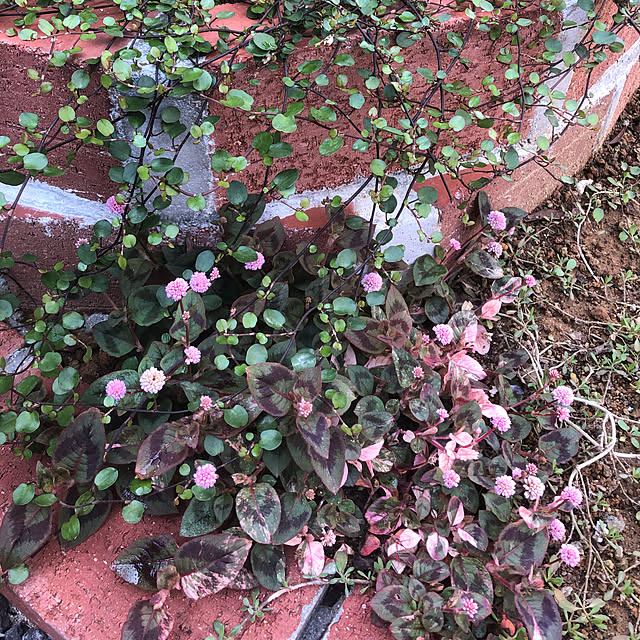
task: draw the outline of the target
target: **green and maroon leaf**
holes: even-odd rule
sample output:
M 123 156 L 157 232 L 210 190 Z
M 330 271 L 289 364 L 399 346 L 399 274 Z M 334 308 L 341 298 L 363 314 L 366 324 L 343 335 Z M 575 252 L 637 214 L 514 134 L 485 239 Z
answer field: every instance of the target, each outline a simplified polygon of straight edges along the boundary
M 514 599 L 516 607 L 527 630 L 530 640 L 562 640 L 562 620 L 553 595 L 547 590 L 532 592 L 526 595 L 521 593 L 515 595 Z
M 172 563 L 177 550 L 177 545 L 170 535 L 158 535 L 150 537 L 143 537 L 134 542 L 118 555 L 111 565 L 111 569 L 124 580 L 142 589 L 153 591 L 157 591 L 157 574 L 160 569 Z
M 40 507 L 34 501 L 24 505 L 11 504 L 5 514 L 0 527 L 0 567 L 5 571 L 21 564 L 27 558 L 34 553 L 47 542 L 52 533 L 52 515 L 50 507 Z
M 199 423 L 194 420 L 184 419 L 179 421 L 161 424 L 146 438 L 140 446 L 136 463 L 136 474 L 143 479 L 161 475 L 171 470 L 181 463 L 198 444 L 199 428 Z
M 439 583 L 449 578 L 450 572 L 449 567 L 445 562 L 433 560 L 434 559 L 429 558 L 415 560 L 413 567 L 413 576 L 424 583 L 433 584 Z
M 424 629 L 430 632 L 435 633 L 441 630 L 444 624 L 443 604 L 444 604 L 443 598 L 438 594 L 430 591 L 421 602 L 421 606 L 423 614 L 421 618 L 421 622 Z
M 303 395 L 308 400 L 312 400 L 320 395 L 322 389 L 321 366 L 315 366 L 300 372 L 294 386 L 294 392 L 298 395 Z
M 326 415 L 318 411 L 314 411 L 308 416 L 298 415 L 296 419 L 297 426 L 302 436 L 307 443 L 317 454 L 323 458 L 327 458 L 329 454 L 330 440 L 330 424 Z
M 390 498 L 382 497 L 375 500 L 369 507 L 366 512 L 365 517 L 369 524 L 369 531 L 373 534 L 388 534 L 394 531 L 398 527 L 403 510 L 403 505 L 398 499 L 391 497 Z
M 342 485 L 345 474 L 345 463 L 346 447 L 342 432 L 338 429 L 332 429 L 330 437 L 330 442 L 329 455 L 325 458 L 318 455 L 313 449 L 309 449 L 309 454 L 315 471 L 325 486 L 331 493 L 336 494 Z
M 389 630 L 395 640 L 418 640 L 425 637 L 425 628 L 423 624 L 423 620 L 418 616 L 413 615 L 395 619 L 390 625 Z
M 545 527 L 537 532 L 530 530 L 524 521 L 519 521 L 508 525 L 502 531 L 496 544 L 495 557 L 499 565 L 508 565 L 519 572 L 526 574 L 534 566 L 539 566 L 544 560 L 549 541 L 549 535 Z
M 139 375 L 136 370 L 128 369 L 127 370 L 115 371 L 105 375 L 92 382 L 90 386 L 84 392 L 81 397 L 83 403 L 101 406 L 106 395 L 106 386 L 112 379 L 118 379 L 125 383 L 128 392 L 125 396 L 118 404 L 118 408 L 131 408 L 137 405 L 146 398 L 146 395 L 140 391 L 139 380 Z M 137 393 L 130 390 L 137 389 Z
M 374 612 L 384 621 L 391 622 L 399 618 L 411 615 L 413 612 L 411 605 L 412 599 L 407 587 L 396 585 L 392 585 L 384 588 L 376 593 L 372 599 L 370 605 Z
M 413 373 L 414 369 L 422 364 L 417 361 L 405 350 L 400 348 L 394 347 L 392 351 L 395 368 L 399 383 L 402 387 L 407 388 L 416 383 L 416 379 Z
M 385 305 L 385 313 L 388 319 L 397 314 L 405 314 L 409 317 L 409 309 L 403 295 L 399 291 L 395 286 L 391 285 L 387 294 Z
M 272 535 L 271 540 L 273 544 L 284 544 L 299 534 L 310 518 L 312 513 L 311 507 L 305 497 L 294 492 L 286 492 L 281 497 L 281 516 L 279 525 L 277 531 Z
M 562 464 L 568 462 L 578 452 L 578 448 L 580 436 L 578 432 L 570 428 L 562 428 L 545 433 L 539 438 L 539 447 L 549 460 Z
M 247 569 L 243 567 L 233 580 L 228 586 L 229 589 L 242 590 L 254 589 L 260 585 L 254 575 Z
M 276 417 L 283 417 L 288 413 L 291 407 L 290 393 L 293 389 L 294 383 L 294 373 L 282 364 L 266 362 L 249 366 L 246 370 L 248 386 L 253 398 L 261 409 Z
M 199 294 L 191 290 L 183 297 L 181 306 L 180 304 L 176 309 L 174 322 L 169 331 L 172 338 L 179 342 L 187 338 L 187 324 L 188 328 L 189 341 L 192 341 L 197 339 L 206 327 L 206 311 L 204 302 Z M 188 319 L 185 323 L 183 311 L 188 313 Z
M 191 500 L 183 515 L 180 528 L 180 535 L 186 537 L 195 537 L 208 534 L 220 527 L 229 516 L 233 508 L 233 498 L 228 494 L 223 494 L 210 501 Z
M 283 246 L 285 238 L 285 232 L 280 218 L 276 217 L 256 225 L 253 236 L 259 244 L 263 254 L 267 257 L 271 257 L 277 254 Z
M 102 413 L 97 409 L 91 408 L 78 416 L 69 426 L 64 429 L 58 438 L 52 457 L 53 466 L 67 469 L 79 485 L 92 481 L 102 464 L 105 448 L 105 434 Z
M 252 570 L 260 585 L 269 590 L 276 591 L 282 587 L 286 579 L 285 560 L 285 556 L 282 548 L 278 546 L 257 544 L 252 547 L 250 558 Z
M 188 541 L 179 548 L 176 554 L 174 563 L 182 577 L 181 586 L 185 595 L 192 599 L 198 599 L 215 593 L 231 585 L 243 566 L 249 554 L 252 544 L 250 540 L 225 534 L 215 534 Z
M 160 605 L 152 599 L 137 602 L 132 606 L 122 629 L 121 640 L 167 640 L 173 627 L 174 620 L 172 615 L 164 606 Z
M 488 601 L 492 602 L 494 595 L 492 578 L 485 566 L 485 563 L 475 558 L 462 556 L 458 556 L 452 560 L 450 567 L 452 584 L 459 589 L 466 591 L 470 591 L 484 596 Z
M 281 504 L 276 490 L 270 485 L 266 483 L 259 483 L 242 489 L 236 495 L 236 513 L 241 527 L 252 539 L 261 544 L 269 544 L 278 528 L 281 517 Z
M 364 317 L 359 317 L 365 324 L 364 328 L 360 330 L 347 329 L 344 334 L 347 340 L 361 351 L 370 354 L 379 354 L 385 351 L 388 346 L 376 338 L 381 334 L 380 322 L 372 318 Z

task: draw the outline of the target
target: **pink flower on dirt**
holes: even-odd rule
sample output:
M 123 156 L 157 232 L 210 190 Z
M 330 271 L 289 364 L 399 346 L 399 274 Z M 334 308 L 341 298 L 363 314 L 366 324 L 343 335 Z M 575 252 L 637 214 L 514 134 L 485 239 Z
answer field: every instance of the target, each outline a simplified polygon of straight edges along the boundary
M 412 372 L 413 376 L 416 380 L 420 380 L 424 378 L 424 371 L 422 367 L 421 366 L 417 366 L 413 368 Z
M 449 344 L 453 341 L 454 337 L 454 331 L 449 325 L 445 324 L 438 324 L 433 327 L 434 332 L 438 341 L 445 346 Z
M 566 407 L 570 406 L 573 402 L 575 398 L 574 394 L 571 388 L 564 385 L 562 385 L 557 387 L 553 390 L 552 395 L 553 399 L 560 405 Z
M 125 383 L 121 379 L 114 378 L 107 383 L 105 391 L 107 396 L 111 397 L 117 403 L 125 397 L 127 391 Z
M 210 283 L 209 279 L 205 273 L 201 272 L 195 272 L 191 277 L 189 283 L 192 290 L 198 293 L 203 293 L 207 291 L 210 287 Z
M 383 287 L 383 282 L 382 278 L 377 272 L 372 272 L 367 274 L 363 277 L 361 281 L 363 288 L 366 293 L 370 293 L 379 291 Z
M 570 416 L 570 411 L 569 407 L 564 407 L 562 406 L 558 408 L 557 413 L 557 417 L 558 421 L 563 422 L 569 420 Z
M 493 427 L 499 432 L 504 433 L 508 431 L 511 427 L 511 421 L 506 411 L 503 407 L 499 405 L 495 405 L 495 410 L 494 414 L 491 418 L 491 422 Z
M 89 239 L 85 237 L 81 237 L 83 238 L 79 238 L 75 243 L 76 248 L 81 248 L 79 247 L 85 244 L 89 244 Z
M 559 541 L 563 540 L 566 534 L 566 528 L 563 522 L 555 518 L 549 525 L 548 530 L 551 537 L 555 541 Z
M 527 499 L 533 502 L 540 499 L 544 493 L 545 487 L 541 480 L 536 476 L 529 476 L 523 481 L 523 485 L 525 490 L 524 494 Z
M 454 488 L 458 486 L 460 481 L 460 477 L 458 473 L 451 469 L 443 472 L 443 483 L 445 487 L 449 489 Z
M 119 215 L 119 216 L 123 214 L 126 208 L 124 204 L 119 204 L 114 196 L 110 196 L 105 204 L 110 212 L 115 215 Z
M 143 391 L 153 394 L 157 394 L 165 385 L 166 379 L 164 372 L 154 367 L 151 367 L 142 373 L 140 377 L 140 385 Z
M 551 369 L 549 373 L 550 380 L 555 381 L 559 379 L 560 377 L 560 372 L 556 369 Z
M 478 605 L 475 601 L 470 598 L 461 598 L 460 603 L 460 607 L 463 613 L 465 613 L 471 620 L 477 615 L 478 611 Z
M 194 346 L 190 346 L 184 349 L 185 361 L 186 364 L 198 364 L 201 359 L 201 351 Z
M 203 395 L 201 396 L 200 397 L 200 409 L 207 411 L 211 409 L 213 405 L 213 401 L 211 397 L 207 395 Z
M 260 252 L 256 252 L 257 258 L 255 261 L 245 264 L 245 269 L 249 270 L 254 271 L 261 269 L 265 262 L 265 256 Z
M 494 210 L 489 213 L 487 220 L 492 229 L 501 231 L 506 229 L 506 218 L 503 212 Z
M 196 485 L 205 488 L 212 488 L 216 483 L 218 476 L 216 467 L 212 464 L 205 464 L 200 466 L 199 466 L 194 474 L 193 479 Z
M 456 251 L 459 251 L 461 248 L 461 243 L 455 238 L 451 238 L 449 242 L 449 246 Z
M 536 281 L 533 275 L 529 274 L 528 274 L 524 276 L 524 281 L 527 286 L 532 287 L 536 286 Z
M 313 406 L 311 402 L 302 398 L 297 402 L 297 411 L 299 415 L 306 418 L 311 414 Z
M 498 258 L 502 255 L 503 251 L 503 247 L 500 243 L 495 241 L 491 241 L 487 246 L 487 251 L 491 253 Z
M 167 297 L 175 301 L 179 301 L 187 294 L 189 287 L 187 281 L 182 278 L 177 278 L 166 285 L 166 293 Z
M 571 504 L 575 508 L 579 507 L 583 501 L 583 495 L 581 491 L 576 487 L 568 486 L 563 489 L 561 493 L 561 498 L 565 500 Z
M 560 549 L 559 554 L 562 561 L 566 564 L 571 567 L 576 567 L 580 562 L 581 557 L 579 549 L 575 545 L 571 544 L 563 544 Z
M 511 498 L 515 494 L 516 486 L 512 476 L 504 475 L 497 478 L 496 479 L 494 490 L 496 494 L 506 498 Z
M 211 273 L 209 277 L 210 281 L 212 282 L 217 279 L 220 278 L 220 273 L 218 268 L 214 267 L 211 272 Z

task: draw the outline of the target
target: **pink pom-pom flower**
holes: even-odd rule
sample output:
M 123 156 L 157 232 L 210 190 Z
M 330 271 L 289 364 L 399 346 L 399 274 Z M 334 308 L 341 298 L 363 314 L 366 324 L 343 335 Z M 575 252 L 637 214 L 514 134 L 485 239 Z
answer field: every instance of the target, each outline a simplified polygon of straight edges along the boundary
M 111 397 L 117 403 L 125 397 L 127 391 L 125 383 L 121 380 L 116 378 L 111 380 L 107 383 L 105 391 L 107 396 Z
M 445 487 L 449 489 L 454 488 L 458 486 L 460 481 L 460 477 L 458 473 L 451 469 L 449 469 L 443 473 L 443 483 Z
M 560 559 L 566 564 L 571 567 L 576 567 L 580 563 L 581 557 L 579 549 L 575 545 L 566 543 L 561 546 L 559 551 Z
M 503 251 L 503 248 L 501 244 L 495 241 L 491 241 L 487 246 L 487 251 L 491 253 L 496 257 L 498 258 L 502 255 Z
M 552 395 L 553 399 L 560 405 L 566 407 L 570 406 L 573 402 L 575 398 L 574 394 L 571 388 L 564 385 L 562 385 L 557 387 L 553 390 Z
M 190 346 L 184 349 L 185 361 L 186 364 L 198 364 L 201 359 L 201 351 L 194 346 Z
M 581 491 L 577 488 L 572 486 L 568 486 L 563 489 L 561 493 L 561 498 L 565 500 L 571 504 L 575 508 L 579 507 L 583 501 L 583 495 Z
M 313 406 L 312 402 L 311 402 L 302 398 L 298 400 L 297 407 L 297 413 L 303 417 L 308 417 L 311 413 Z
M 200 409 L 207 411 L 211 409 L 213 405 L 213 401 L 211 397 L 207 395 L 202 395 L 200 398 Z
M 563 522 L 555 518 L 549 525 L 548 530 L 551 537 L 555 541 L 559 541 L 563 540 L 566 534 L 566 528 Z
M 218 476 L 216 467 L 212 464 L 205 464 L 198 467 L 193 477 L 195 484 L 203 488 L 212 488 L 216 483 Z
M 540 499 L 544 493 L 545 487 L 541 480 L 536 476 L 529 476 L 523 481 L 523 485 L 525 490 L 524 494 L 526 498 L 533 502 Z
M 198 293 L 202 293 L 206 292 L 209 288 L 211 283 L 209 279 L 205 273 L 201 272 L 195 272 L 191 277 L 189 283 L 192 290 Z
M 503 212 L 494 210 L 490 212 L 487 218 L 488 222 L 492 229 L 501 231 L 506 229 L 506 218 Z
M 454 331 L 449 325 L 445 324 L 439 324 L 435 325 L 433 329 L 437 339 L 441 344 L 445 346 L 449 344 L 453 341 L 454 337 Z
M 511 498 L 515 493 L 516 486 L 512 476 L 504 475 L 497 478 L 496 479 L 494 490 L 496 494 L 506 498 Z
M 461 598 L 460 603 L 460 607 L 462 612 L 466 614 L 471 620 L 477 615 L 479 607 L 477 603 L 473 599 L 469 598 Z
M 187 294 L 189 287 L 187 281 L 182 278 L 177 278 L 166 285 L 166 293 L 167 297 L 175 301 L 179 301 Z
M 370 272 L 363 277 L 361 282 L 364 290 L 367 293 L 377 292 L 382 288 L 383 284 L 383 279 L 378 273 L 374 272 Z
M 124 204 L 119 204 L 114 196 L 110 196 L 107 201 L 106 205 L 108 209 L 112 214 L 120 216 L 124 213 L 126 208 Z
M 459 251 L 461 248 L 461 243 L 455 238 L 451 238 L 449 242 L 449 246 L 456 251 Z
M 157 394 L 164 386 L 166 379 L 164 372 L 154 367 L 151 367 L 142 373 L 140 377 L 140 385 L 143 391 L 153 394 Z

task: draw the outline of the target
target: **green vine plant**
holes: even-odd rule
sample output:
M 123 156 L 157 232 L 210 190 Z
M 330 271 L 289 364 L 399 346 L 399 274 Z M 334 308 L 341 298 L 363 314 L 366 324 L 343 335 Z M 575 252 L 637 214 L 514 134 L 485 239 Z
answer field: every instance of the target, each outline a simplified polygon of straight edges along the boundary
M 38 457 L 37 477 L 19 483 L 0 527 L 0 563 L 3 577 L 15 584 L 28 578 L 28 562 L 55 535 L 66 550 L 93 536 L 116 507 L 132 527 L 146 515 L 181 515 L 179 532 L 140 538 L 112 561 L 116 574 L 153 594 L 132 606 L 121 634 L 125 640 L 165 640 L 174 622 L 165 601 L 173 588 L 195 600 L 225 589 L 286 589 L 285 546 L 293 546 L 303 574 L 312 581 L 357 584 L 351 562 L 369 563 L 375 613 L 397 638 L 496 638 L 505 619 L 525 628 L 530 640 L 562 638 L 562 617 L 542 578 L 550 563 L 579 564 L 581 548 L 567 540 L 563 517 L 583 502 L 580 491 L 563 483 L 558 468 L 578 453 L 579 432 L 567 425 L 574 392 L 549 370 L 542 386 L 524 391 L 517 383 L 526 352 L 489 354 L 492 328 L 503 306 L 530 295 L 534 277 L 507 273 L 508 234 L 526 215 L 522 208 L 493 209 L 482 187 L 526 164 L 555 165 L 553 147 L 570 126 L 597 127 L 597 116 L 588 112 L 591 75 L 596 67 L 623 50 L 622 29 L 637 29 L 637 3 L 621 4 L 610 19 L 604 1 L 578 0 L 584 24 L 563 20 L 564 2 L 413 2 L 409 0 L 271 1 L 233 5 L 250 19 L 241 30 L 224 25 L 234 11 L 210 1 L 105 1 L 106 17 L 97 18 L 97 4 L 44 1 L 0 3 L 0 15 L 14 19 L 8 36 L 50 43 L 46 64 L 27 73 L 37 98 L 54 91 L 65 102 L 50 123 L 27 111 L 19 117 L 20 133 L 0 137 L 7 162 L 0 181 L 11 188 L 1 242 L 0 268 L 19 287 L 14 265 L 37 273 L 46 292 L 23 311 L 29 357 L 22 370 L 0 376 L 8 407 L 0 413 L 0 444 L 22 458 Z M 112 218 L 98 221 L 77 246 L 78 263 L 45 268 L 34 254 L 15 255 L 4 248 L 18 202 L 34 180 L 51 181 L 82 160 L 87 145 L 110 153 L 114 192 L 107 202 Z M 263 219 L 267 203 L 296 195 L 319 162 L 337 175 L 355 166 L 361 179 L 350 196 L 325 199 L 326 223 L 295 247 L 288 246 L 280 218 Z M 438 190 L 424 181 L 439 178 L 449 201 L 456 183 L 477 192 L 475 200 L 458 202 L 469 233 L 459 239 L 430 234 L 432 252 L 409 264 L 393 233 L 402 216 L 424 221 L 438 205 Z M 195 191 L 182 152 L 214 137 L 212 189 Z M 210 222 L 211 239 L 202 247 L 184 246 L 181 228 L 166 217 L 169 206 Z M 78 310 L 88 295 L 104 296 L 113 312 L 90 330 Z M 486 42 L 496 71 L 481 78 L 468 48 Z M 550 134 L 530 140 L 527 113 L 543 107 Z M 571 100 L 558 88 L 569 74 L 585 74 L 584 95 Z M 371 198 L 371 216 L 347 215 L 348 206 L 363 193 Z M 76 56 L 91 39 L 103 43 L 101 54 L 80 64 Z M 87 106 L 109 99 L 119 108 L 95 120 Z M 19 298 L 11 293 L 0 300 L 3 320 L 18 311 Z M 293 149 L 300 137 L 317 147 L 317 158 Z M 100 353 L 105 374 L 96 378 L 87 365 Z M 570 50 L 563 51 L 563 31 L 580 32 Z M 250 129 L 255 134 L 244 149 L 234 143 Z M 268 603 L 246 599 L 256 616 Z M 304 197 L 294 215 L 306 222 Z M 22 379 L 29 366 L 39 371 Z

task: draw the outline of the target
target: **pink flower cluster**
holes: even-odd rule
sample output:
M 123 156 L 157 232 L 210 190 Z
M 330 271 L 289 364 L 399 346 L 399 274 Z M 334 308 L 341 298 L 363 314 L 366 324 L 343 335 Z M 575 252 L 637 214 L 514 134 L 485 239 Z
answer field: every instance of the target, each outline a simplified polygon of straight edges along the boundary
M 491 253 L 496 257 L 498 258 L 502 255 L 503 251 L 503 248 L 501 244 L 495 241 L 491 241 L 487 246 L 487 251 Z
M 527 499 L 534 502 L 540 499 L 544 493 L 545 487 L 541 480 L 537 476 L 529 475 L 523 482 L 524 490 L 525 488 L 524 494 Z
M 193 479 L 196 485 L 203 488 L 212 488 L 216 483 L 218 476 L 216 467 L 212 464 L 205 464 L 198 467 L 193 477 Z
M 245 264 L 245 269 L 247 270 L 256 271 L 262 268 L 265 262 L 265 256 L 260 252 L 256 252 L 257 256 L 257 260 Z
M 186 295 L 190 288 L 197 293 L 205 293 L 210 287 L 213 281 L 220 277 L 219 269 L 214 267 L 209 277 L 203 272 L 194 272 L 191 276 L 188 283 L 184 278 L 177 278 L 166 285 L 166 293 L 167 297 L 174 301 L 179 301 Z
M 184 352 L 185 358 L 185 362 L 187 365 L 192 364 L 198 364 L 201 359 L 201 351 L 194 346 L 190 346 L 185 348 Z
M 559 519 L 554 519 L 549 525 L 548 530 L 551 537 L 554 541 L 559 541 L 563 540 L 566 534 L 566 528 L 564 524 Z
M 473 599 L 469 598 L 461 598 L 460 603 L 460 607 L 463 613 L 465 613 L 471 620 L 477 615 L 479 607 L 477 603 Z
M 424 378 L 424 371 L 422 367 L 421 366 L 417 366 L 413 368 L 412 372 L 413 376 L 416 380 L 420 380 Z
M 583 501 L 583 495 L 581 491 L 577 488 L 572 486 L 568 486 L 563 489 L 561 493 L 561 498 L 565 500 L 571 504 L 575 508 L 579 507 Z
M 459 251 L 461 248 L 461 243 L 455 238 L 451 238 L 449 242 L 449 246 L 456 251 Z
M 454 337 L 454 331 L 449 325 L 445 324 L 438 324 L 433 327 L 434 332 L 438 341 L 445 346 L 449 344 L 453 341 Z
M 164 372 L 154 367 L 151 367 L 143 372 L 140 377 L 140 385 L 143 391 L 153 394 L 157 394 L 165 385 L 166 379 Z
M 492 229 L 502 231 L 506 229 L 506 218 L 503 212 L 494 210 L 488 214 L 487 220 Z
M 575 398 L 574 394 L 571 388 L 564 385 L 562 385 L 557 387 L 553 390 L 552 395 L 553 399 L 560 405 L 566 407 L 570 406 L 573 402 Z
M 127 391 L 125 383 L 121 379 L 114 378 L 107 383 L 105 391 L 107 396 L 111 397 L 117 403 L 125 397 Z
M 495 415 L 491 418 L 491 422 L 494 428 L 502 433 L 508 432 L 511 427 L 511 421 L 506 411 L 503 407 L 496 405 L 497 410 Z
M 366 293 L 370 293 L 379 291 L 383 285 L 383 279 L 378 273 L 374 272 L 370 272 L 363 277 L 361 281 L 363 288 Z
M 297 404 L 297 411 L 299 415 L 306 418 L 311 414 L 313 406 L 312 402 L 308 401 L 303 398 L 300 398 Z
M 557 417 L 558 421 L 563 422 L 569 420 L 570 416 L 570 410 L 568 407 L 560 406 L 557 410 Z
M 106 205 L 108 209 L 112 214 L 120 216 L 124 213 L 126 208 L 124 204 L 119 204 L 114 196 L 110 196 L 107 200 Z
M 443 483 L 445 487 L 450 489 L 458 486 L 461 478 L 460 478 L 459 474 L 452 469 L 449 469 L 443 473 Z
M 504 475 L 497 478 L 495 484 L 494 491 L 496 494 L 506 498 L 512 498 L 515 494 L 516 486 L 515 482 L 511 476 L 507 475 Z
M 213 406 L 213 401 L 211 397 L 207 395 L 202 395 L 200 398 L 200 409 L 207 411 L 211 409 Z
M 581 559 L 581 555 L 579 549 L 575 545 L 571 544 L 563 544 L 559 550 L 559 554 L 562 561 L 566 564 L 571 567 L 575 567 L 579 564 Z

